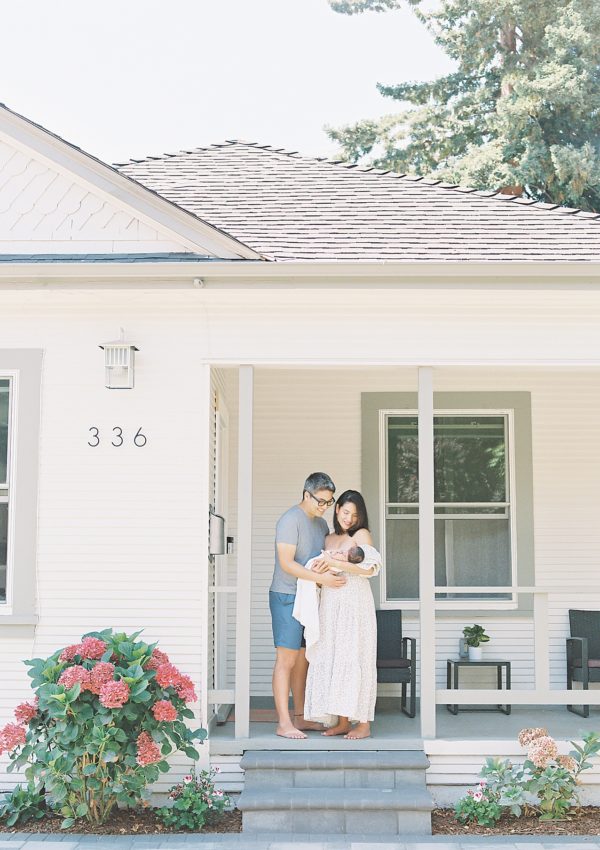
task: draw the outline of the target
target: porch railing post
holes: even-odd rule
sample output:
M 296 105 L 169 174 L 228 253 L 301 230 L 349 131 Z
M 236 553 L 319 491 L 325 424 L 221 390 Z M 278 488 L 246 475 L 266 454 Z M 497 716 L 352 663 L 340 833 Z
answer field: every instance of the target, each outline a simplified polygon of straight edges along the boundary
M 250 730 L 250 673 L 252 550 L 253 460 L 253 366 L 243 364 L 239 369 L 239 423 L 238 446 L 238 517 L 236 629 L 235 696 L 235 738 L 248 738 Z
M 421 733 L 424 738 L 434 738 L 436 734 L 436 680 L 435 563 L 434 528 L 434 425 L 433 368 L 421 366 L 418 370 L 418 463 L 419 485 L 419 575 L 420 610 L 420 703 Z

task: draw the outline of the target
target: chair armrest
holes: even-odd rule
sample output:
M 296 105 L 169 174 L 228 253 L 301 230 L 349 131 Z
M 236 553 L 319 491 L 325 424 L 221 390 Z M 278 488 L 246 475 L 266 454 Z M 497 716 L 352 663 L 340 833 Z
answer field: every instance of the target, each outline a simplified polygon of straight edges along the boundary
M 588 667 L 588 638 L 572 637 L 566 639 L 567 663 L 568 665 L 572 665 L 577 661 L 581 662 L 582 667 Z
M 402 649 L 401 650 L 401 657 L 407 659 L 414 660 L 416 657 L 416 639 L 404 637 L 401 642 Z M 410 655 L 408 652 L 408 647 L 410 644 Z

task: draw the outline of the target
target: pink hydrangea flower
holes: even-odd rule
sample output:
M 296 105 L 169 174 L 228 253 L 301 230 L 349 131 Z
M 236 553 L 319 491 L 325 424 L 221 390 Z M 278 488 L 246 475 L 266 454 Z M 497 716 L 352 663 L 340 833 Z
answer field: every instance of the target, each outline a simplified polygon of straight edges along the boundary
M 556 758 L 557 763 L 572 773 L 576 772 L 577 766 L 577 762 L 572 756 L 568 755 L 558 755 Z
M 156 676 L 156 681 L 162 689 L 170 686 L 174 687 L 181 677 L 181 674 L 175 665 L 168 663 L 163 663 L 158 666 Z
M 519 743 L 522 747 L 526 747 L 538 738 L 548 736 L 548 731 L 544 728 L 539 727 L 537 728 L 528 728 L 521 730 L 518 736 Z
M 527 756 L 530 761 L 538 768 L 543 769 L 547 766 L 548 762 L 557 758 L 558 754 L 558 749 L 555 741 L 550 736 L 542 736 L 533 740 L 529 746 Z
M 77 683 L 81 684 L 81 691 L 90 690 L 91 682 L 91 678 L 90 671 L 79 665 L 75 665 L 65 669 L 59 678 L 58 683 L 59 685 L 63 685 L 66 689 L 69 689 Z
M 26 725 L 38 714 L 38 705 L 39 701 L 37 696 L 36 696 L 33 703 L 24 702 L 18 705 L 14 710 L 14 714 L 18 724 Z
M 120 708 L 128 701 L 130 690 L 126 682 L 120 680 L 116 681 L 106 681 L 101 687 L 99 697 L 101 704 L 107 708 Z
M 59 661 L 64 662 L 69 662 L 74 660 L 75 656 L 80 655 L 81 644 L 75 644 L 66 647 L 61 653 L 59 657 Z
M 80 650 L 79 654 L 85 659 L 94 660 L 100 659 L 106 650 L 108 645 L 105 642 L 98 638 L 89 636 L 83 639 L 80 645 Z
M 152 713 L 157 721 L 164 721 L 171 722 L 177 719 L 178 716 L 176 707 L 168 700 L 159 700 L 152 707 Z
M 99 695 L 102 687 L 106 683 L 113 680 L 115 667 L 112 663 L 99 661 L 92 669 L 90 673 L 91 682 L 90 689 L 93 693 Z
M 26 744 L 26 731 L 22 726 L 12 723 L 8 723 L 0 731 L 0 756 L 5 752 L 10 752 L 18 746 Z
M 144 666 L 144 669 L 149 670 L 157 670 L 161 665 L 170 663 L 170 660 L 167 654 L 156 648 L 152 651 L 152 656 Z
M 174 686 L 180 698 L 187 702 L 196 702 L 197 697 L 192 680 L 187 675 L 180 675 L 178 680 L 175 682 Z
M 141 767 L 161 761 L 162 757 L 160 750 L 148 732 L 141 732 L 137 739 L 137 756 L 136 761 Z

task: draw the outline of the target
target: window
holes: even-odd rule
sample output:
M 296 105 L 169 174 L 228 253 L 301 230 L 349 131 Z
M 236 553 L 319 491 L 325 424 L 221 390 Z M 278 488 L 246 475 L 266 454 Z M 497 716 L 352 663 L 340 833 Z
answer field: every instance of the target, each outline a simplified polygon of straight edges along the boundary
M 434 418 L 435 548 L 436 585 L 447 587 L 512 586 L 515 561 L 512 542 L 515 538 L 512 509 L 512 420 L 510 411 L 451 410 L 438 412 Z M 419 505 L 417 416 L 414 412 L 381 410 L 384 478 L 384 552 L 385 576 L 382 597 L 386 602 L 418 600 L 419 571 L 418 558 L 418 511 Z M 450 590 L 438 594 L 438 598 L 451 601 L 478 600 L 511 601 L 512 594 L 477 594 L 455 593 Z
M 10 380 L 0 378 L 0 603 L 6 603 L 7 597 L 8 538 L 8 518 L 9 514 L 10 478 L 9 434 L 10 416 Z

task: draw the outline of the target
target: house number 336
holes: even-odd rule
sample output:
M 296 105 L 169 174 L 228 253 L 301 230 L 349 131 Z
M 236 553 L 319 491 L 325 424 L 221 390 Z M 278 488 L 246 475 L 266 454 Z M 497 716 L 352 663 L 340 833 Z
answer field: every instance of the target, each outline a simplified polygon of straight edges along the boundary
M 126 440 L 123 434 L 123 429 L 118 426 L 112 427 L 112 438 L 110 441 L 112 446 L 117 447 L 123 446 Z M 90 447 L 95 447 L 99 446 L 101 441 L 100 436 L 100 430 L 95 426 L 88 429 L 91 435 L 91 439 L 87 441 Z M 145 446 L 147 442 L 147 437 L 143 434 L 141 426 L 133 438 L 132 442 L 137 447 L 141 447 Z

